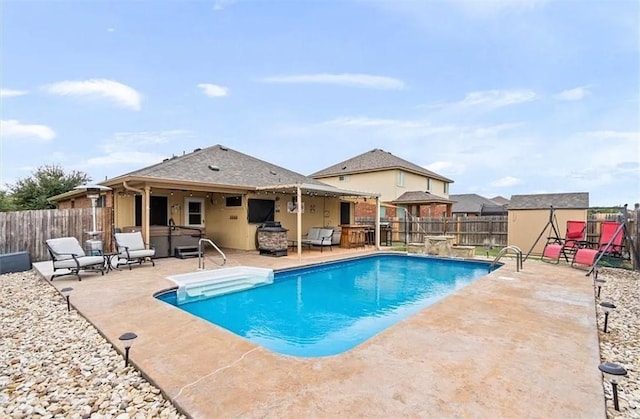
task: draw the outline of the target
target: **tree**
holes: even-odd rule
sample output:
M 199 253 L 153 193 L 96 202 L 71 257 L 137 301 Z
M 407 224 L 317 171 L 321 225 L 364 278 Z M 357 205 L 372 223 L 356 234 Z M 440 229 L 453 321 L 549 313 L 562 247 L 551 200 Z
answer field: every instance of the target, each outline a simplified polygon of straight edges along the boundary
M 0 190 L 0 212 L 4 212 L 13 211 L 15 208 L 12 197 L 6 192 L 8 191 Z
M 38 168 L 30 177 L 18 180 L 15 185 L 10 186 L 11 198 L 16 210 L 31 210 L 56 208 L 47 199 L 53 196 L 67 192 L 71 190 L 75 187 L 90 182 L 91 178 L 86 174 L 75 170 L 67 175 L 59 165 L 46 165 Z

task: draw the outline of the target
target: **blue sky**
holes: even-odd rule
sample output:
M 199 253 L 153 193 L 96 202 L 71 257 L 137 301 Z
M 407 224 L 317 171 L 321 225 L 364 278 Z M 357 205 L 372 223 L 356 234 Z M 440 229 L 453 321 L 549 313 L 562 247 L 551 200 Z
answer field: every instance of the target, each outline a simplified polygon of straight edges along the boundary
M 590 192 L 590 204 L 606 206 L 640 202 L 640 7 L 638 1 L 548 1 L 534 0 L 460 1 L 196 1 L 82 2 L 5 0 L 2 4 L 0 70 L 2 135 L 0 183 L 3 187 L 29 175 L 39 166 L 59 163 L 66 171 L 82 170 L 98 182 L 198 148 L 221 144 L 306 175 L 374 148 L 380 148 L 455 180 L 449 193 L 476 193 L 486 196 L 563 192 Z

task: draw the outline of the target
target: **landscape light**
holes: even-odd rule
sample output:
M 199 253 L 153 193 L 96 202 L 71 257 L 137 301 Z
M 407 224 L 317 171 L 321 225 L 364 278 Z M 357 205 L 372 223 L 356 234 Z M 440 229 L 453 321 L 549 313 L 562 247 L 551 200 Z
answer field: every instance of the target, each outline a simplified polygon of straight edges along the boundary
M 122 342 L 125 349 L 125 367 L 128 367 L 129 351 L 130 349 L 133 344 L 133 342 L 137 337 L 138 336 L 134 333 L 132 332 L 128 332 L 123 334 L 118 338 Z
M 617 391 L 617 385 L 627 373 L 626 369 L 620 365 L 615 363 L 609 362 L 604 362 L 599 365 L 599 369 L 607 379 L 611 382 L 613 395 L 614 407 L 616 411 L 620 411 L 619 406 Z

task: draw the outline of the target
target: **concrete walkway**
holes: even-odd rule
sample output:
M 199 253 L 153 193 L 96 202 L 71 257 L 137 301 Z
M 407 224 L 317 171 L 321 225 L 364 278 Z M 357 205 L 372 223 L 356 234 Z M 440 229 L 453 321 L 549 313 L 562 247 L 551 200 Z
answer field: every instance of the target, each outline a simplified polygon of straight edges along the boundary
M 185 413 L 194 418 L 230 417 L 524 417 L 534 418 L 567 417 L 605 418 L 602 379 L 597 367 L 600 361 L 592 282 L 582 271 L 529 260 L 518 274 L 512 261 L 496 271 L 343 354 L 324 358 L 297 358 L 272 353 L 214 325 L 155 299 L 153 293 L 174 286 L 165 276 L 196 270 L 197 259 L 157 259 L 155 268 L 145 265 L 104 275 L 86 273 L 80 283 L 73 276 L 57 278 L 51 284 L 57 288 L 72 286 L 71 304 L 119 348 L 118 335 L 133 330 L 138 336 L 129 359 Z M 300 263 L 296 257 L 270 258 L 251 252 L 229 253 L 229 264 L 280 268 L 372 253 L 339 249 L 329 252 L 305 252 Z M 48 278 L 51 273 L 51 262 L 35 263 L 36 269 Z M 207 268 L 214 268 L 213 257 L 207 261 Z

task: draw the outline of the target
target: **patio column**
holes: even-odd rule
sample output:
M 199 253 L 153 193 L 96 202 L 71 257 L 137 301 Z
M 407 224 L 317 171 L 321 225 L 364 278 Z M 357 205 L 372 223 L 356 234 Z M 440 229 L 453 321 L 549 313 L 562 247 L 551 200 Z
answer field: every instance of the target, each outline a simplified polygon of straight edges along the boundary
M 299 261 L 301 261 L 302 247 L 301 248 L 302 233 L 301 228 L 302 230 L 302 211 L 301 213 L 302 198 L 301 188 L 297 184 L 296 189 L 297 203 L 296 207 L 297 229 L 297 253 Z
M 376 196 L 376 205 L 375 226 L 375 238 L 374 236 L 376 250 L 380 250 L 380 196 Z
M 143 202 L 143 206 L 144 210 L 142 213 L 142 226 L 144 233 L 144 240 L 147 245 L 151 244 L 150 243 L 150 226 L 149 228 L 150 222 L 150 194 L 151 186 L 144 186 Z

